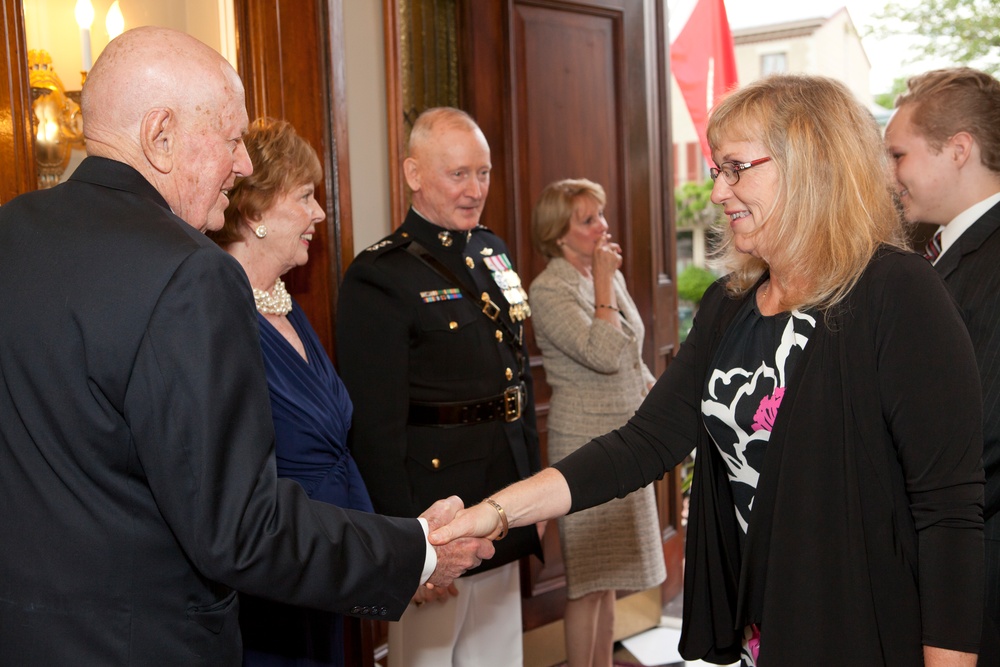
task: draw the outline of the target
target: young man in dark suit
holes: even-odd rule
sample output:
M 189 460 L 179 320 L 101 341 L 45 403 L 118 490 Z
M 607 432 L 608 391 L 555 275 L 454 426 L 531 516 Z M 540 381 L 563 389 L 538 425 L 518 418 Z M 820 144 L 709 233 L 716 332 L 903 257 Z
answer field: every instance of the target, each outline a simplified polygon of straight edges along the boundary
M 276 479 L 271 418 L 251 288 L 239 264 L 200 232 L 220 226 L 233 179 L 253 170 L 241 138 L 247 126 L 243 86 L 233 68 L 218 54 L 188 35 L 163 28 L 136 28 L 110 43 L 91 71 L 83 91 L 84 130 L 89 154 L 67 183 L 15 199 L 0 208 L 0 288 L 6 315 L 0 319 L 0 564 L 0 664 L 24 666 L 85 665 L 240 665 L 237 590 L 300 605 L 383 619 L 397 619 L 423 580 L 443 586 L 493 552 L 486 542 L 429 549 L 421 522 L 356 513 L 310 500 L 295 482 Z M 425 514 L 431 528 L 453 516 L 462 503 L 449 498 Z
M 886 128 L 886 144 L 895 165 L 898 192 L 907 221 L 940 225 L 925 252 L 958 301 L 974 346 L 983 386 L 984 410 L 984 461 L 986 480 L 984 508 L 986 561 L 986 608 L 981 664 L 1000 664 L 996 646 L 996 628 L 1000 628 L 1000 82 L 986 73 L 965 67 L 932 71 L 908 80 L 908 90 L 896 99 L 897 110 Z M 947 354 L 948 350 L 928 350 L 928 354 Z
M 480 501 L 489 493 L 538 471 L 540 460 L 523 323 L 529 314 L 527 299 L 504 242 L 479 222 L 490 184 L 490 150 L 482 131 L 466 113 L 450 107 L 427 110 L 415 122 L 403 171 L 413 193 L 411 210 L 397 231 L 359 254 L 346 272 L 338 308 L 338 346 L 341 375 L 356 405 L 350 445 L 377 511 L 399 516 L 415 516 L 425 499 L 457 494 L 466 504 Z M 507 667 L 521 664 L 521 600 L 517 560 L 540 549 L 534 525 L 513 530 L 496 545 L 496 556 L 474 573 L 457 581 L 453 596 L 440 599 L 421 591 L 399 623 L 390 627 L 390 660 L 396 667 Z

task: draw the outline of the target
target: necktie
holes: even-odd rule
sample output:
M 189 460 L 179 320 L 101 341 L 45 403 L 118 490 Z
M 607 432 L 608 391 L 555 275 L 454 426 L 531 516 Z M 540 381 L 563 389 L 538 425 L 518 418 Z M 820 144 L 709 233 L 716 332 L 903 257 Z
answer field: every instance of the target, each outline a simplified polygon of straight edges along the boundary
M 939 229 L 928 243 L 923 253 L 924 258 L 932 263 L 937 259 L 941 252 L 941 238 L 942 230 Z

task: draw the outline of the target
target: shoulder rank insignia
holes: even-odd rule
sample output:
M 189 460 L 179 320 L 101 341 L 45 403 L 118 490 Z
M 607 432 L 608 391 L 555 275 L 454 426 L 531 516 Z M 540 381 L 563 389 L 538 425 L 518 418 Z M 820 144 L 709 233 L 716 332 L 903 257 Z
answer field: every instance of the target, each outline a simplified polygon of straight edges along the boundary
M 456 288 L 450 288 L 448 289 L 443 289 L 424 291 L 420 292 L 420 297 L 424 303 L 428 303 L 447 300 L 462 299 L 462 294 L 460 290 Z
M 528 301 L 528 296 L 522 285 L 519 277 L 505 253 L 497 255 L 484 257 L 483 262 L 490 271 L 495 282 L 502 291 L 505 298 L 510 305 L 509 315 L 513 321 L 521 322 L 529 317 L 531 313 Z
M 393 242 L 391 238 L 386 238 L 368 247 L 366 251 L 370 252 L 375 251 L 387 246 L 391 245 Z

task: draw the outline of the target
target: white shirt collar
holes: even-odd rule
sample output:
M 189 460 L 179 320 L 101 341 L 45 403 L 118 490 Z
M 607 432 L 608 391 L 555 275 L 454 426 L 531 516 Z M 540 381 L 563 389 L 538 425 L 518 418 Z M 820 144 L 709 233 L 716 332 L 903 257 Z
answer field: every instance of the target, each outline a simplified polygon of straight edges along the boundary
M 961 235 L 986 213 L 990 209 L 1000 202 L 1000 191 L 966 209 L 958 215 L 948 224 L 941 227 L 941 252 L 938 258 L 946 252 L 950 246 L 957 242 Z

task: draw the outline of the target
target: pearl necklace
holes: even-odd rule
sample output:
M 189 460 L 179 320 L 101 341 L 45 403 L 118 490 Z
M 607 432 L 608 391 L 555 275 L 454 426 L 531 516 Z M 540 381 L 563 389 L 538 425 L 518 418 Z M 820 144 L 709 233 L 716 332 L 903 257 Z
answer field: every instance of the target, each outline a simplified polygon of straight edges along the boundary
M 279 277 L 276 281 L 272 290 L 268 292 L 254 288 L 253 294 L 257 310 L 263 314 L 287 315 L 292 309 L 292 303 L 290 294 L 287 291 L 283 282 Z

